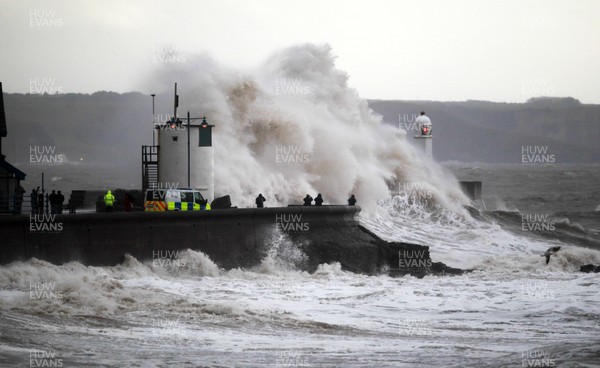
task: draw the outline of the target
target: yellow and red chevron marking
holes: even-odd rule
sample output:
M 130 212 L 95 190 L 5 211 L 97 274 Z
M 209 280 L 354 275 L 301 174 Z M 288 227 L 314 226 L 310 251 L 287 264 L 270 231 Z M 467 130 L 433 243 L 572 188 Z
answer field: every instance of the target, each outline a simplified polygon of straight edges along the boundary
M 144 205 L 144 210 L 147 211 L 166 211 L 166 203 L 162 201 L 146 201 Z

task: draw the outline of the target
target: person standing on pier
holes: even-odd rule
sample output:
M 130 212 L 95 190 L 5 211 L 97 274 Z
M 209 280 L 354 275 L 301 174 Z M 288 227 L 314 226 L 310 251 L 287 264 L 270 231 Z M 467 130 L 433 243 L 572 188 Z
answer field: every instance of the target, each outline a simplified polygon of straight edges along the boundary
M 307 194 L 303 201 L 304 201 L 304 206 L 311 206 L 312 204 L 313 198 L 308 194 Z
M 106 212 L 113 212 L 113 206 L 115 199 L 114 195 L 112 194 L 110 190 L 108 190 L 106 196 L 105 194 L 104 199 L 106 210 Z
M 20 185 L 15 189 L 15 213 L 17 214 L 21 214 L 22 205 L 23 201 L 23 197 L 25 193 L 25 192 L 24 188 Z
M 58 213 L 57 208 L 57 195 L 55 190 L 52 190 L 51 194 L 49 196 L 50 208 L 51 214 L 56 214 Z
M 43 215 L 44 211 L 44 207 L 46 206 L 46 211 L 47 209 L 47 203 L 45 204 L 44 201 L 44 190 L 41 190 L 41 192 L 38 188 L 37 193 L 38 193 L 37 198 L 38 196 L 37 201 L 38 213 L 41 215 Z
M 348 205 L 350 206 L 354 206 L 356 203 L 357 202 L 355 196 L 352 194 L 350 198 L 348 200 Z
M 31 206 L 31 210 L 32 214 L 37 214 L 38 212 L 38 202 L 37 204 L 38 196 L 37 191 L 34 189 L 32 189 L 30 196 Z
M 63 196 L 60 190 L 57 193 L 57 203 L 58 207 L 57 209 L 59 214 L 62 214 L 63 212 L 63 204 L 65 199 L 64 194 Z
M 315 206 L 322 206 L 323 200 L 322 195 L 319 193 L 315 199 L 314 198 Z
M 124 206 L 124 211 L 127 212 L 131 212 L 133 208 L 133 200 L 134 200 L 131 194 L 127 193 L 125 193 Z
M 266 202 L 266 198 L 261 195 L 263 194 L 258 194 L 260 195 L 256 198 L 255 202 L 257 206 L 257 208 L 263 208 L 263 204 L 265 200 Z

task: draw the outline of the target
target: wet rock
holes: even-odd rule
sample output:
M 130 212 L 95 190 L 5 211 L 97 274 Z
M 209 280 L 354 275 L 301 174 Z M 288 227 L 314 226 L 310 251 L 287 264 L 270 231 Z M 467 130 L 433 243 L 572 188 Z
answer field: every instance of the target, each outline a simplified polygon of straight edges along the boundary
M 588 264 L 580 267 L 580 272 L 589 273 L 600 273 L 600 265 Z
M 323 227 L 318 229 L 311 227 L 311 231 L 307 233 L 289 234 L 292 239 L 299 244 L 303 244 L 302 249 L 307 256 L 306 263 L 300 267 L 309 272 L 314 272 L 320 264 L 339 262 L 344 270 L 352 272 L 373 275 L 385 273 L 395 277 L 401 277 L 407 275 L 421 278 L 427 275 L 460 275 L 466 271 L 447 266 L 440 262 L 433 263 L 431 259 L 428 246 L 399 242 L 389 242 L 385 241 L 369 230 L 362 226 L 351 226 L 333 228 Z

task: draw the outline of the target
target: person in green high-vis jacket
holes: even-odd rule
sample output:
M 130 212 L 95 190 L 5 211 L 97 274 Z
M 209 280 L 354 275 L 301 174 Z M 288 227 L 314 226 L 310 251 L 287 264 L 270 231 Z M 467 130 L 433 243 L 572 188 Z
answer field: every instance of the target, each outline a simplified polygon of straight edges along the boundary
M 104 201 L 106 209 L 106 212 L 113 212 L 113 206 L 115 199 L 114 195 L 112 194 L 110 190 L 109 189 L 107 193 L 104 197 Z

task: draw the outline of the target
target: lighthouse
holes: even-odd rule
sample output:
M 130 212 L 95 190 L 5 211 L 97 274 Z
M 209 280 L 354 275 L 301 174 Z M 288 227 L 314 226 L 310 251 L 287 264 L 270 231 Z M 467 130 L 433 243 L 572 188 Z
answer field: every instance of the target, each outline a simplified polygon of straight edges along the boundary
M 175 118 L 158 129 L 158 142 L 159 146 L 158 155 L 158 180 L 161 186 L 174 186 L 199 190 L 205 199 L 214 200 L 214 148 L 212 144 L 212 130 L 213 126 L 208 124 L 204 117 L 200 124 L 191 124 L 191 121 L 184 121 Z
M 154 129 L 157 144 L 153 146 L 143 146 L 143 183 L 144 189 L 151 188 L 169 189 L 180 188 L 198 189 L 206 200 L 212 201 L 214 197 L 214 149 L 212 139 L 212 130 L 215 126 L 208 123 L 206 117 L 192 118 L 188 112 L 186 117 L 182 119 L 177 116 L 177 110 L 179 99 L 177 92 L 177 84 L 175 84 L 174 107 L 174 113 L 171 119 L 165 123 L 155 124 Z
M 416 144 L 426 156 L 431 159 L 433 157 L 432 152 L 432 138 L 433 140 L 432 131 L 432 127 L 431 120 L 426 115 L 424 111 L 422 111 L 419 117 L 414 121 L 418 124 L 419 134 L 415 135 L 414 138 Z

